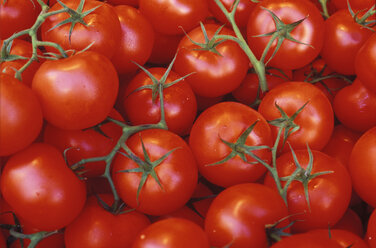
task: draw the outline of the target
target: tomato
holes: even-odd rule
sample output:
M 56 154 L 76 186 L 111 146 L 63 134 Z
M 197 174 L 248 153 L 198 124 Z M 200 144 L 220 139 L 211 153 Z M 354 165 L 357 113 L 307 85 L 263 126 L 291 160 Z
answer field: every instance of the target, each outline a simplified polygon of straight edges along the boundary
M 307 150 L 295 150 L 296 157 L 300 165 L 304 170 L 300 171 L 297 179 L 292 181 L 287 190 L 287 203 L 289 211 L 290 219 L 296 221 L 291 228 L 295 232 L 303 232 L 317 228 L 324 228 L 331 227 L 337 223 L 342 217 L 348 208 L 351 196 L 352 188 L 350 175 L 346 168 L 337 160 L 319 151 L 312 151 L 313 159 L 310 173 L 307 168 L 309 164 L 309 155 Z M 276 162 L 279 178 L 284 177 L 291 176 L 297 167 L 290 151 L 278 157 Z M 265 178 L 264 184 L 270 187 L 275 187 L 275 182 L 269 173 Z M 303 185 L 304 180 L 308 183 L 307 188 L 309 200 L 309 206 L 306 199 L 306 195 Z M 309 178 L 310 176 L 322 172 L 330 172 L 325 174 Z M 280 182 L 285 186 L 285 180 Z
M 222 247 L 231 244 L 231 247 L 253 247 L 266 248 L 267 244 L 266 225 L 271 225 L 288 216 L 287 208 L 279 194 L 273 190 L 260 184 L 250 183 L 240 184 L 228 188 L 219 193 L 212 203 L 208 211 L 205 221 L 205 230 L 209 238 L 210 245 L 216 247 Z M 288 221 L 284 221 L 278 227 L 286 226 Z
M 142 13 L 149 19 L 153 26 L 155 31 L 163 34 L 174 35 L 179 34 L 183 34 L 183 31 L 188 32 L 195 27 L 198 26 L 200 21 L 203 21 L 208 14 L 208 6 L 206 1 L 198 0 L 176 0 L 172 1 L 168 0 L 139 0 L 139 8 Z
M 1 232 L 0 235 L 0 248 L 7 248 L 6 244 L 6 240 L 3 234 Z
M 55 126 L 64 129 L 82 129 L 90 127 L 99 123 L 105 119 L 113 107 L 118 93 L 118 77 L 115 69 L 111 62 L 103 55 L 90 51 L 86 51 L 64 59 L 48 61 L 44 62 L 35 74 L 32 85 L 32 89 L 37 95 L 41 103 L 44 118 L 50 123 Z
M 112 61 L 119 74 L 129 73 L 135 71 L 140 68 L 133 62 L 143 65 L 148 59 L 152 51 L 154 40 L 154 31 L 150 23 L 139 10 L 127 5 L 119 5 L 114 8 L 118 16 L 121 27 L 121 36 L 118 48 L 112 58 Z
M 364 235 L 363 224 L 361 219 L 357 213 L 353 210 L 350 207 L 343 216 L 333 227 L 333 229 L 337 229 L 346 230 L 351 232 L 359 236 L 359 237 L 363 237 Z
M 373 6 L 375 2 L 372 0 L 332 0 L 332 1 L 337 9 L 348 9 L 348 1 L 352 9 L 368 9 Z
M 57 233 L 42 239 L 35 247 L 38 248 L 52 248 L 50 247 L 59 248 L 65 248 L 64 243 L 64 234 L 62 230 Z M 16 241 L 9 247 L 12 248 L 21 248 L 26 247 L 30 244 L 30 240 L 28 239 L 23 239 L 24 245 L 25 246 L 22 246 L 20 241 Z M 42 231 L 40 230 L 31 228 L 27 226 L 23 225 L 22 227 L 24 235 L 25 234 L 31 234 L 36 233 Z
M 127 119 L 134 125 L 157 123 L 159 122 L 161 117 L 160 108 L 160 102 L 158 85 L 160 82 L 156 83 L 144 72 L 142 71 L 135 76 L 127 86 L 123 96 L 120 96 L 123 100 L 121 104 L 125 111 L 125 118 Z M 188 84 L 185 79 L 173 85 L 163 89 L 163 94 L 165 115 L 165 119 L 169 130 L 180 135 L 184 135 L 188 134 L 191 127 L 196 116 L 197 110 L 197 105 L 196 98 L 189 84 Z M 161 80 L 167 69 L 159 67 L 151 68 L 148 70 L 157 80 Z M 161 85 L 163 86 L 182 77 L 173 71 L 170 71 L 165 82 Z M 143 89 L 139 91 L 135 91 L 139 88 L 148 85 L 155 88 L 153 89 Z M 154 100 L 153 98 L 154 92 L 158 95 Z
M 107 0 L 107 4 L 108 3 L 112 5 L 129 5 L 134 7 L 138 7 L 139 4 L 139 0 Z
M 148 60 L 148 62 L 153 64 L 160 65 L 164 65 L 169 64 L 174 57 L 176 53 L 178 45 L 179 45 L 180 41 L 184 36 L 184 34 L 170 35 L 164 34 L 157 32 L 155 32 L 155 38 L 153 48 L 150 56 Z
M 1 192 L 4 198 L 19 216 L 34 227 L 40 230 L 50 231 L 63 228 L 76 218 L 82 209 L 86 199 L 86 193 L 85 186 L 67 166 L 64 161 L 63 157 L 57 149 L 50 145 L 42 143 L 35 143 L 27 148 L 15 154 L 7 161 L 0 179 L 0 184 Z
M 88 248 L 99 248 L 106 247 L 117 248 L 130 247 L 140 231 L 147 227 L 150 223 L 149 219 L 144 215 L 135 211 L 131 211 L 118 214 L 113 214 L 104 209 L 98 200 L 96 196 L 91 196 L 87 201 L 85 206 L 80 215 L 71 223 L 66 227 L 64 236 L 65 240 L 66 248 L 79 248 L 83 247 Z M 111 205 L 113 201 L 112 195 L 101 195 L 99 197 L 107 204 Z M 124 209 L 125 212 L 130 209 Z
M 201 112 L 206 109 L 224 100 L 224 96 L 214 97 L 205 97 L 197 95 L 196 94 L 197 105 L 198 111 Z
M 270 128 L 263 116 L 253 109 L 240 103 L 234 102 L 223 102 L 212 106 L 204 111 L 195 122 L 190 133 L 189 144 L 196 159 L 200 173 L 210 182 L 223 187 L 228 187 L 236 184 L 248 182 L 254 182 L 266 172 L 266 168 L 245 152 L 249 146 L 272 146 L 272 137 Z M 251 152 L 266 162 L 270 161 L 271 157 L 270 149 L 259 149 Z M 245 136 L 243 141 L 238 143 L 236 147 L 232 148 L 224 142 L 229 142 L 235 144 L 250 126 L 256 123 L 251 133 Z M 230 158 L 226 161 L 223 161 L 226 157 Z M 231 153 L 233 156 L 229 157 Z
M 376 210 L 373 210 L 368 220 L 367 227 L 367 231 L 365 236 L 365 240 L 366 240 L 370 248 L 375 248 L 376 246 Z
M 68 23 L 55 28 L 54 27 L 71 16 L 66 12 L 50 16 L 43 23 L 40 30 L 41 30 L 42 40 L 57 43 L 65 50 L 71 49 L 79 51 L 84 49 L 91 45 L 88 50 L 97 52 L 110 58 L 115 54 L 119 46 L 121 34 L 120 22 L 116 13 L 112 6 L 106 3 L 94 0 L 86 0 L 82 11 L 85 12 L 95 8 L 95 10 L 84 17 L 83 21 L 88 25 L 86 26 L 80 23 L 76 23 L 70 36 L 71 23 Z M 80 1 L 66 1 L 65 4 L 70 8 L 77 10 Z M 50 12 L 59 10 L 63 8 L 58 2 L 49 9 Z M 46 46 L 47 51 L 56 52 L 56 49 Z
M 374 207 L 376 206 L 376 196 L 371 192 L 376 188 L 375 179 L 376 175 L 375 171 L 376 165 L 376 127 L 371 128 L 361 136 L 355 144 L 353 148 L 350 156 L 349 165 L 349 170 L 352 178 L 353 184 L 355 190 L 362 200 L 366 202 L 370 205 Z
M 367 130 L 376 125 L 376 115 L 373 113 L 376 113 L 376 93 L 369 90 L 363 84 L 359 79 L 355 79 L 351 85 L 345 87 L 338 92 L 335 97 L 333 103 L 333 108 L 335 115 L 340 122 L 345 126 L 353 130 L 361 132 L 367 131 Z
M 208 239 L 203 229 L 192 221 L 187 220 L 180 218 L 169 218 L 154 223 L 142 230 L 131 247 L 134 248 L 160 247 L 167 248 L 193 248 L 191 247 L 200 248 L 210 248 L 209 244 Z
M 193 72 L 195 73 L 186 78 L 187 81 L 191 86 L 194 92 L 198 95 L 206 97 L 219 97 L 231 92 L 239 86 L 244 78 L 249 67 L 249 61 L 242 49 L 233 41 L 228 40 L 214 47 L 220 55 L 208 50 L 200 50 L 198 45 L 192 43 L 186 35 L 180 42 L 178 48 L 178 52 L 173 69 L 180 75 L 185 75 Z M 205 43 L 205 39 L 201 27 L 198 27 L 187 34 L 194 42 Z M 212 39 L 215 33 L 220 27 L 218 24 L 205 24 L 205 28 L 208 38 Z M 234 35 L 233 31 L 227 28 L 223 27 L 219 33 L 222 35 Z
M 286 140 L 294 149 L 305 149 L 308 143 L 310 148 L 317 150 L 322 149 L 330 139 L 334 125 L 334 118 L 331 104 L 323 92 L 313 85 L 306 82 L 286 82 L 275 87 L 266 94 L 259 105 L 258 110 L 265 118 L 266 120 L 271 121 L 281 117 L 281 114 L 275 105 L 276 104 L 290 117 L 294 115 L 303 105 L 307 103 L 303 109 L 292 122 L 300 128 L 297 131 L 288 136 Z M 272 126 L 272 131 L 275 138 L 280 128 L 276 126 Z M 289 151 L 289 147 L 287 144 L 283 147 L 283 151 Z M 281 140 L 284 135 L 282 134 Z
M 155 129 L 150 129 L 139 132 L 130 137 L 126 143 L 132 152 L 146 163 L 142 166 L 131 160 L 120 153 L 116 156 L 113 162 L 113 179 L 122 200 L 128 205 L 143 213 L 151 215 L 161 215 L 169 213 L 180 208 L 189 200 L 193 193 L 197 183 L 197 179 L 198 175 L 196 162 L 190 149 L 183 139 L 170 131 Z M 143 143 L 148 156 L 144 155 L 141 140 Z M 146 178 L 145 184 L 141 182 L 142 177 Z M 167 154 L 168 156 L 162 161 L 159 160 Z M 152 177 L 154 172 L 157 177 Z M 128 173 L 123 170 L 130 170 Z M 140 186 L 139 194 L 137 193 Z M 138 173 L 136 168 L 139 168 Z M 141 169 L 145 170 L 142 173 Z M 123 149 L 120 150 L 125 153 Z
M 306 44 L 300 44 L 294 41 L 285 39 L 278 51 L 268 65 L 283 69 L 296 69 L 305 66 L 316 58 L 321 50 L 324 38 L 323 30 L 324 26 L 324 21 L 320 12 L 313 3 L 307 0 L 294 1 L 282 0 L 264 0 L 255 6 L 249 17 L 247 28 L 247 41 L 250 48 L 259 59 L 272 36 L 256 37 L 255 36 L 266 34 L 276 30 L 276 26 L 270 13 L 262 8 L 265 8 L 273 12 L 283 23 L 288 24 L 304 19 L 302 22 L 291 31 L 291 36 L 298 41 Z M 276 46 L 278 41 L 274 41 L 264 62 L 268 61 Z
M 329 238 L 334 241 L 342 247 L 345 248 L 351 247 L 354 248 L 368 248 L 368 246 L 366 242 L 359 236 L 351 232 L 345 230 L 327 229 L 317 229 L 309 232 L 307 233 L 311 233 L 320 237 L 324 239 Z
M 291 236 L 282 239 L 278 242 L 271 246 L 270 248 L 292 248 L 290 247 L 299 248 L 333 248 L 343 248 L 342 246 L 335 241 L 330 239 L 329 237 L 324 237 L 320 235 L 318 235 L 314 233 L 305 233 L 301 234 L 295 234 Z
M 375 93 L 376 93 L 376 76 L 374 72 L 376 71 L 376 34 L 372 34 L 359 50 L 356 56 L 355 61 L 355 70 L 357 77 L 363 82 L 364 86 Z
M 0 156 L 5 156 L 10 155 L 25 148 L 35 140 L 41 131 L 43 122 L 42 110 L 36 94 L 28 87 L 17 80 L 15 78 L 5 74 L 0 74 Z
M 355 74 L 354 60 L 357 53 L 360 48 L 371 35 L 372 31 L 356 23 L 347 8 L 336 12 L 325 21 L 325 29 L 323 26 L 324 34 L 324 44 L 320 54 L 330 68 L 339 73 L 347 75 L 351 75 Z
M 204 228 L 204 218 L 197 214 L 194 210 L 187 206 L 183 206 L 183 207 L 175 211 L 165 215 L 157 216 L 157 217 L 153 219 L 153 222 L 159 221 L 164 219 L 173 218 L 181 218 L 189 220 L 193 222 L 203 228 Z

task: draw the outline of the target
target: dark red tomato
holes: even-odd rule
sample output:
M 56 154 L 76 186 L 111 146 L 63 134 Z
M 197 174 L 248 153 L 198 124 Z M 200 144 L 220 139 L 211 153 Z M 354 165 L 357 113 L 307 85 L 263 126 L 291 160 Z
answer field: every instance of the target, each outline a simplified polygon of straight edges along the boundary
M 127 5 L 135 7 L 138 7 L 139 3 L 139 0 L 107 0 L 106 2 L 112 5 Z
M 348 209 L 341 219 L 333 226 L 333 229 L 347 230 L 359 236 L 359 237 L 363 237 L 364 235 L 363 224 L 361 219 L 357 213 L 349 207 Z
M 307 144 L 313 149 L 318 150 L 322 149 L 330 139 L 334 125 L 334 117 L 332 107 L 330 102 L 323 92 L 313 85 L 306 82 L 288 82 L 279 85 L 267 93 L 262 100 L 259 106 L 258 111 L 269 121 L 274 120 L 281 117 L 281 114 L 275 105 L 276 104 L 290 117 L 305 104 L 307 103 L 301 112 L 297 116 L 293 122 L 300 127 L 298 130 L 290 135 L 286 140 L 294 149 L 302 149 L 306 148 Z M 272 126 L 272 131 L 275 138 L 280 127 Z M 286 143 L 282 151 L 290 151 L 289 147 Z M 282 133 L 281 141 L 283 136 L 283 131 Z
M 332 1 L 337 9 L 348 9 L 348 1 L 352 9 L 368 9 L 374 5 L 375 4 L 374 0 L 332 0 Z
M 157 216 L 157 217 L 152 219 L 153 223 L 154 222 L 169 218 L 181 218 L 189 220 L 195 223 L 201 227 L 204 228 L 204 218 L 195 212 L 194 210 L 187 206 L 183 206 L 183 207 L 175 211 L 165 215 Z
M 86 51 L 64 59 L 43 62 L 33 78 L 32 88 L 37 95 L 40 101 L 45 119 L 54 126 L 64 129 L 84 129 L 97 124 L 104 120 L 110 112 L 114 105 L 118 91 L 118 76 L 113 65 L 105 56 L 95 52 L 90 51 Z
M 40 6 L 36 0 L 30 0 L 26 1 L 22 0 L 8 0 L 4 1 L 0 1 L 0 27 L 1 25 L 0 39 L 4 39 L 8 38 L 15 33 L 32 27 L 32 26 L 36 20 L 39 13 L 41 9 Z
M 372 31 L 362 26 L 355 22 L 348 9 L 344 9 L 336 12 L 325 21 L 324 44 L 320 54 L 330 68 L 339 73 L 347 75 L 351 75 L 355 74 L 355 66 L 354 62 L 357 52 L 364 43 L 371 35 Z
M 249 67 L 249 61 L 242 49 L 233 41 L 228 40 L 220 44 L 215 47 L 220 55 L 208 50 L 199 50 L 200 47 L 191 42 L 186 35 L 179 43 L 177 57 L 174 66 L 174 70 L 181 75 L 185 75 L 194 72 L 194 74 L 185 79 L 191 86 L 194 92 L 198 95 L 206 97 L 215 97 L 222 96 L 234 90 L 240 85 L 246 74 Z M 203 32 L 200 26 L 188 33 L 188 35 L 194 42 L 205 43 Z M 220 26 L 216 24 L 206 24 L 205 28 L 209 39 L 211 39 Z M 219 34 L 224 35 L 234 35 L 233 31 L 227 28 L 223 27 Z
M 235 102 L 221 102 L 205 110 L 196 120 L 191 130 L 189 140 L 189 144 L 198 164 L 200 174 L 204 176 L 210 182 L 223 187 L 228 187 L 239 183 L 254 182 L 266 172 L 266 168 L 243 151 L 248 149 L 244 146 L 272 146 L 272 136 L 270 128 L 264 117 L 255 110 L 245 105 Z M 246 136 L 243 142 L 239 143 L 236 148 L 232 148 L 224 142 L 228 142 L 235 144 L 243 133 L 255 122 L 257 123 L 251 133 Z M 271 157 L 270 149 L 260 149 L 251 152 L 267 162 L 270 161 Z M 234 153 L 234 157 L 229 157 L 228 161 L 222 161 L 231 154 L 229 153 Z M 241 156 L 245 156 L 246 160 L 245 162 Z M 218 162 L 222 163 L 212 165 Z
M 376 146 L 376 127 L 371 128 L 361 136 L 355 144 L 351 153 L 349 164 L 349 169 L 352 179 L 354 188 L 359 197 L 373 207 L 376 207 L 376 198 L 373 192 L 376 188 Z
M 376 93 L 373 92 L 367 89 L 359 79 L 355 79 L 352 85 L 347 86 L 340 90 L 335 97 L 333 103 L 333 109 L 336 116 L 339 121 L 345 126 L 356 131 L 363 132 L 376 125 Z
M 87 190 L 87 194 L 88 196 L 102 194 L 111 194 L 112 192 L 110 185 L 107 178 L 101 177 L 87 177 L 86 179 L 85 177 L 85 182 Z
M 0 181 L 1 192 L 4 198 L 19 216 L 34 227 L 40 230 L 50 231 L 63 228 L 76 218 L 82 209 L 86 199 L 86 191 L 85 186 L 71 170 L 67 166 L 62 155 L 57 149 L 50 145 L 42 143 L 35 143 L 27 148 L 13 155 L 7 162 L 3 170 Z
M 257 106 L 257 99 L 262 99 L 264 95 L 259 88 L 259 81 L 258 77 L 256 73 L 252 72 L 253 73 L 248 73 L 238 88 L 231 93 L 237 101 L 247 105 L 256 104 Z M 267 83 L 268 87 L 268 90 L 270 90 L 276 86 L 284 82 L 291 80 L 292 74 L 291 70 L 284 70 L 283 74 L 282 72 L 276 69 L 267 69 L 266 76 Z
M 32 143 L 36 139 L 42 128 L 43 121 L 42 110 L 36 94 L 28 87 L 13 77 L 5 74 L 0 74 L 0 156 L 7 156 L 23 149 Z
M 317 229 L 307 232 L 313 234 L 320 238 L 324 239 L 328 238 L 334 241 L 339 245 L 344 248 L 369 248 L 369 247 L 365 241 L 359 236 L 349 231 L 336 229 L 332 229 L 328 230 L 327 228 L 325 229 Z
M 131 73 L 140 68 L 133 62 L 139 63 L 137 64 L 142 65 L 147 61 L 151 54 L 154 42 L 154 31 L 150 23 L 138 9 L 125 5 L 119 5 L 114 8 L 118 16 L 121 27 L 121 36 L 118 48 L 112 58 L 112 61 L 119 74 Z
M 29 58 L 32 56 L 32 44 L 26 41 L 18 39 L 14 39 L 12 45 L 10 52 L 11 55 L 17 55 Z M 21 60 L 7 61 L 2 61 L 0 64 L 0 71 L 6 74 L 13 76 L 15 75 L 15 69 L 17 70 L 21 68 L 28 60 L 19 59 Z M 22 82 L 31 87 L 32 80 L 36 71 L 39 67 L 42 59 L 38 59 L 40 60 L 32 62 L 22 74 Z M 38 55 L 42 55 L 42 52 L 37 48 Z M 3 48 L 3 41 L 0 41 L 0 47 Z
M 150 223 L 149 219 L 144 215 L 136 211 L 127 211 L 130 209 L 124 209 L 125 213 L 121 213 L 116 215 L 105 210 L 98 200 L 96 196 L 91 196 L 87 201 L 85 206 L 80 215 L 71 223 L 65 228 L 65 233 L 64 235 L 66 248 L 99 248 L 106 247 L 117 248 L 130 247 L 140 231 L 147 227 Z M 112 195 L 109 194 L 105 195 L 97 195 L 107 204 L 111 206 L 113 200 Z
M 370 248 L 375 248 L 376 246 L 376 209 L 374 210 L 373 210 L 368 220 L 367 227 L 366 236 L 365 234 L 365 239 L 367 242 Z
M 246 26 L 248 22 L 248 18 L 254 7 L 255 7 L 256 3 L 253 2 L 248 0 L 240 0 L 235 14 L 235 21 L 238 27 L 246 27 Z M 208 2 L 209 6 L 209 9 L 215 18 L 219 20 L 222 23 L 228 23 L 228 21 L 226 17 L 218 6 L 215 2 L 214 0 L 209 0 Z M 232 0 L 221 0 L 222 4 L 225 6 L 228 11 L 232 10 L 233 3 L 236 1 Z
M 41 27 L 42 40 L 58 43 L 65 50 L 72 49 L 79 51 L 84 49 L 91 45 L 88 50 L 97 52 L 109 58 L 113 56 L 118 49 L 121 35 L 120 23 L 117 15 L 112 6 L 106 3 L 94 0 L 87 0 L 84 5 L 83 12 L 96 8 L 94 11 L 84 17 L 82 21 L 86 22 L 87 26 L 80 23 L 76 23 L 70 36 L 69 32 L 71 27 L 71 23 L 65 24 L 51 30 L 49 30 L 70 17 L 68 13 L 64 12 L 59 14 L 53 15 L 48 17 Z M 81 1 L 66 1 L 65 4 L 70 8 L 76 10 L 80 2 Z M 58 2 L 49 9 L 50 12 L 59 10 L 63 8 Z M 49 51 L 58 52 L 56 50 L 46 45 L 46 49 Z
M 259 59 L 272 36 L 260 37 L 254 37 L 254 36 L 266 34 L 276 30 L 276 26 L 270 13 L 263 8 L 270 9 L 283 23 L 288 24 L 304 19 L 304 21 L 291 31 L 291 36 L 295 39 L 306 44 L 300 44 L 296 42 L 285 39 L 275 56 L 268 65 L 279 68 L 288 69 L 295 69 L 303 67 L 315 59 L 319 53 L 322 47 L 324 36 L 322 31 L 324 27 L 324 21 L 320 12 L 313 3 L 308 0 L 291 1 L 289 0 L 264 0 L 255 6 L 249 17 L 247 28 L 247 39 L 249 46 Z M 274 41 L 267 55 L 265 62 L 269 59 L 275 49 L 278 42 Z
M 156 32 L 155 31 L 155 36 L 154 45 L 150 56 L 148 60 L 148 62 L 153 64 L 160 65 L 164 65 L 169 64 L 175 55 L 178 46 L 180 41 L 184 36 L 184 34 L 173 35 L 169 35 Z
M 210 248 L 209 244 L 208 239 L 203 229 L 198 225 L 191 221 L 185 219 L 179 218 L 169 218 L 164 220 L 159 221 L 152 224 L 140 232 L 138 236 L 135 241 L 131 247 L 134 248 L 162 247 L 165 248 L 194 248 Z
M 139 88 L 146 85 L 152 86 L 154 84 L 152 80 L 145 72 L 142 71 L 136 75 L 127 86 L 124 93 L 123 100 L 121 104 L 125 111 L 125 118 L 130 121 L 133 125 L 158 123 L 161 117 L 160 108 L 160 100 L 158 92 L 158 86 L 155 90 L 158 95 L 153 101 L 153 89 L 144 89 L 139 91 L 135 91 Z M 184 135 L 188 134 L 196 116 L 197 110 L 197 105 L 196 98 L 189 84 L 188 84 L 185 79 L 163 90 L 163 94 L 165 115 L 165 119 L 169 130 L 180 135 Z M 155 67 L 157 68 L 150 68 L 149 71 L 157 80 L 160 80 L 166 72 L 166 68 Z M 182 77 L 173 71 L 170 72 L 164 84 L 170 83 Z
M 161 33 L 170 35 L 183 34 L 183 31 L 188 32 L 194 28 L 194 27 L 199 26 L 199 22 L 204 20 L 208 14 L 208 6 L 206 1 L 198 0 L 176 0 L 172 1 L 168 0 L 139 0 L 139 8 L 142 13 L 149 19 L 153 26 L 155 31 Z
M 199 181 L 194 192 L 190 201 L 192 203 L 193 207 L 201 216 L 205 217 L 210 206 L 214 198 L 214 194 L 212 190 L 207 186 L 201 182 Z
M 363 45 L 359 50 L 356 56 L 355 61 L 355 71 L 357 76 L 363 83 L 368 89 L 376 93 L 376 77 L 375 73 L 376 69 L 376 34 L 372 34 L 369 38 Z
M 62 154 L 66 149 L 66 157 L 69 167 L 83 159 L 88 158 L 99 157 L 108 155 L 116 144 L 122 133 L 122 128 L 114 123 L 110 122 L 100 126 L 100 130 L 104 133 L 104 135 L 93 129 L 79 130 L 66 130 L 55 127 L 49 123 L 44 127 L 43 138 L 44 142 L 55 146 Z M 105 169 L 105 163 L 103 160 L 98 162 L 93 162 L 84 164 L 82 170 L 85 173 L 82 175 L 89 177 L 99 176 L 103 174 Z M 113 110 L 109 116 L 115 119 L 122 120 L 120 114 Z
M 189 147 L 181 137 L 169 131 L 156 129 L 142 131 L 131 136 L 126 143 L 133 153 L 146 163 L 142 166 L 118 153 L 113 162 L 113 179 L 118 190 L 119 195 L 126 204 L 133 208 L 141 212 L 152 215 L 160 215 L 167 214 L 184 206 L 191 197 L 195 189 L 197 183 L 198 173 L 196 162 L 192 153 Z M 144 173 L 147 178 L 137 197 L 137 192 L 141 182 L 141 179 Z M 125 170 L 134 170 L 137 168 L 143 168 L 144 172 L 122 172 Z M 144 155 L 141 140 L 144 145 L 149 158 L 148 160 Z M 154 170 L 159 182 L 151 176 Z M 167 154 L 172 151 L 163 161 L 157 161 Z M 126 151 L 120 150 L 124 153 Z
M 287 207 L 277 192 L 260 184 L 248 183 L 246 184 L 239 184 L 228 188 L 219 193 L 212 203 L 208 211 L 205 221 L 205 230 L 209 238 L 210 245 L 216 247 L 224 247 L 226 246 L 242 248 L 251 247 L 266 248 L 268 243 L 266 233 L 266 225 L 273 224 L 288 216 L 288 212 Z M 283 221 L 278 227 L 286 226 L 288 221 Z
M 309 205 L 308 205 L 302 182 L 297 180 L 292 181 L 287 191 L 287 203 L 291 220 L 296 221 L 291 228 L 295 232 L 303 232 L 314 229 L 331 227 L 339 221 L 347 210 L 349 205 L 352 190 L 351 179 L 347 169 L 337 160 L 321 152 L 312 150 L 313 160 L 312 169 L 310 175 L 321 172 L 331 172 L 326 174 L 320 175 L 310 179 L 307 178 L 308 182 L 308 187 Z M 290 177 L 297 167 L 290 151 L 281 155 L 276 162 L 279 177 Z M 309 161 L 309 155 L 307 150 L 295 150 L 296 156 L 299 163 L 304 170 L 308 167 Z M 264 181 L 265 185 L 275 188 L 275 182 L 271 176 L 267 174 Z M 286 181 L 281 181 L 283 187 Z M 301 174 L 306 173 L 302 170 Z
M 6 241 L 6 240 L 3 234 L 1 232 L 0 235 L 0 248 L 7 248 Z
M 291 236 L 282 239 L 278 242 L 271 246 L 270 248 L 293 248 L 291 247 L 298 248 L 343 248 L 343 247 L 333 240 L 332 240 L 328 237 L 322 237 L 316 234 L 312 233 L 305 233 L 301 234 L 295 234 Z

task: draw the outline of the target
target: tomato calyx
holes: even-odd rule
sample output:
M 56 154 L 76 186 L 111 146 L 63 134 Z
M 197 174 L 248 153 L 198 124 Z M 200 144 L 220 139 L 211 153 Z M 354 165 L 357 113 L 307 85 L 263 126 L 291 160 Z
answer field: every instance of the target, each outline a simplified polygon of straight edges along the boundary
M 35 248 L 38 244 L 39 242 L 48 237 L 52 235 L 56 234 L 60 232 L 60 230 L 50 231 L 42 231 L 30 234 L 25 234 L 21 232 L 18 232 L 15 228 L 11 228 L 9 231 L 11 236 L 17 239 L 19 239 L 22 245 L 22 247 L 24 247 L 23 242 L 24 239 L 29 239 L 30 241 L 30 245 L 29 243 L 28 248 Z
M 282 223 L 282 222 L 288 220 L 290 216 L 287 216 L 279 220 L 272 224 L 269 224 L 265 225 L 265 230 L 267 238 L 268 244 L 270 246 L 275 243 L 281 240 L 282 237 L 292 236 L 291 235 L 289 232 L 285 232 L 288 231 L 291 226 L 297 221 L 292 221 L 288 223 L 289 224 L 281 227 L 278 226 Z
M 354 13 L 354 12 L 350 5 L 349 1 L 347 1 L 348 7 L 348 9 L 355 22 L 362 26 L 363 27 L 368 29 L 374 32 L 374 30 L 373 28 L 376 24 L 376 20 L 373 20 L 367 21 L 368 18 L 376 14 L 376 5 L 374 5 L 369 9 L 368 9 L 366 13 L 364 13 L 360 18 L 359 16 L 362 12 L 361 10 Z

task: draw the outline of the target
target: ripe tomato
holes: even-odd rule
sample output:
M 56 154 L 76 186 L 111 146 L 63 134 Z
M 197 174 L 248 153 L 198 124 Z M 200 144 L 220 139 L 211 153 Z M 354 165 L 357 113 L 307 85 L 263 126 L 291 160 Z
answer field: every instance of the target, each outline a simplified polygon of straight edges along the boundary
M 376 210 L 373 210 L 368 220 L 367 227 L 366 236 L 365 234 L 365 239 L 367 242 L 370 248 L 375 248 L 376 246 Z
M 176 53 L 180 40 L 184 37 L 184 34 L 172 35 L 163 34 L 158 32 L 155 32 L 155 38 L 153 48 L 150 56 L 148 60 L 149 63 L 159 65 L 165 65 L 169 64 L 174 57 Z
M 359 50 L 356 56 L 355 61 L 355 70 L 357 77 L 363 82 L 364 86 L 375 93 L 376 93 L 376 77 L 375 73 L 376 69 L 376 34 L 372 34 Z
M 107 4 L 108 3 L 112 5 L 127 5 L 135 7 L 138 7 L 139 3 L 139 0 L 107 0 Z
M 32 88 L 37 95 L 41 103 L 44 118 L 50 123 L 55 126 L 64 129 L 82 129 L 90 127 L 99 123 L 105 119 L 113 107 L 118 93 L 118 76 L 114 67 L 110 61 L 104 56 L 98 53 L 90 51 L 86 51 L 64 59 L 43 62 L 33 78 Z
M 253 109 L 240 103 L 234 102 L 221 102 L 205 110 L 197 119 L 193 125 L 189 139 L 189 144 L 196 159 L 200 173 L 210 182 L 223 187 L 228 187 L 239 183 L 254 182 L 262 176 L 266 172 L 266 168 L 249 155 L 246 154 L 247 146 L 272 146 L 272 137 L 270 128 L 263 116 Z M 270 161 L 271 157 L 271 153 L 269 149 L 260 149 L 251 152 L 266 162 Z M 233 149 L 224 142 L 236 143 L 244 132 L 257 121 L 258 121 L 251 133 L 244 137 L 244 141 L 240 143 Z M 223 161 L 231 153 L 235 153 L 229 160 Z M 222 161 L 220 164 L 213 164 Z
M 6 240 L 3 234 L 1 232 L 0 235 L 0 248 L 7 248 L 6 241 Z
M 348 9 L 348 1 L 352 9 L 368 9 L 374 5 L 376 3 L 372 0 L 332 0 L 333 3 L 337 9 Z
M 346 230 L 352 232 L 360 237 L 364 236 L 363 224 L 361 219 L 357 213 L 349 207 L 348 209 L 341 219 L 334 225 L 332 230 L 335 229 Z
M 294 41 L 285 39 L 278 51 L 268 65 L 279 68 L 286 69 L 296 69 L 305 66 L 316 58 L 322 47 L 324 36 L 322 31 L 324 27 L 324 21 L 320 12 L 314 4 L 307 0 L 292 1 L 280 0 L 264 0 L 255 6 L 249 17 L 247 28 L 247 37 L 248 45 L 259 59 L 272 36 L 258 37 L 254 37 L 276 31 L 276 26 L 270 13 L 263 8 L 270 9 L 283 23 L 288 24 L 304 19 L 300 24 L 291 31 L 291 35 L 294 39 L 306 44 L 300 44 Z M 269 59 L 276 47 L 278 41 L 274 41 L 266 57 L 265 63 Z
M 50 145 L 42 143 L 35 143 L 10 157 L 3 170 L 0 181 L 1 194 L 4 198 L 19 216 L 34 227 L 40 230 L 50 231 L 63 228 L 76 218 L 82 209 L 86 199 L 86 191 L 84 183 L 80 181 L 76 175 L 67 167 L 61 154 L 57 149 Z
M 128 139 L 126 143 L 132 152 L 146 163 L 142 166 L 130 159 L 119 153 L 115 158 L 113 162 L 113 179 L 122 200 L 129 206 L 143 213 L 154 215 L 161 215 L 169 213 L 180 208 L 189 200 L 193 193 L 197 183 L 198 174 L 196 162 L 192 153 L 189 147 L 181 137 L 169 131 L 156 129 L 150 129 L 135 134 Z M 144 154 L 141 141 L 143 142 L 147 155 Z M 167 154 L 168 156 L 162 161 L 157 161 Z M 141 179 L 146 181 L 142 184 Z M 138 190 L 140 186 L 141 188 L 138 195 Z M 123 170 L 130 170 L 128 173 Z M 125 153 L 124 149 L 120 150 Z M 156 176 L 153 176 L 154 172 Z
M 43 121 L 42 110 L 36 94 L 28 87 L 13 77 L 5 74 L 0 74 L 0 156 L 5 156 L 10 155 L 25 148 L 29 145 L 36 139 L 42 128 Z
M 330 239 L 329 237 L 323 237 L 320 235 L 313 233 L 304 233 L 302 234 L 295 234 L 291 236 L 282 239 L 278 242 L 271 246 L 270 248 L 308 248 L 343 248 L 343 246 L 342 246 L 335 241 Z

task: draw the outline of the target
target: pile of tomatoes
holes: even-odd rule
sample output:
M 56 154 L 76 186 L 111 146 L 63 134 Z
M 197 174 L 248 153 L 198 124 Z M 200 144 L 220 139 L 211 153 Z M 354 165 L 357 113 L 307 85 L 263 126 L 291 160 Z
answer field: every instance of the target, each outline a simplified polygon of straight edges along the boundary
M 376 6 L 373 0 L 106 0 L 0 0 L 0 169 L 0 247 L 132 248 L 149 247 L 181 248 L 238 247 L 253 248 L 348 247 L 357 248 L 376 247 L 376 89 Z

